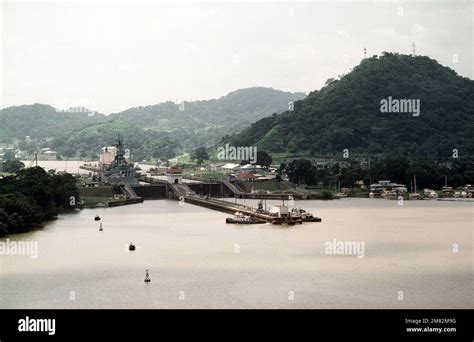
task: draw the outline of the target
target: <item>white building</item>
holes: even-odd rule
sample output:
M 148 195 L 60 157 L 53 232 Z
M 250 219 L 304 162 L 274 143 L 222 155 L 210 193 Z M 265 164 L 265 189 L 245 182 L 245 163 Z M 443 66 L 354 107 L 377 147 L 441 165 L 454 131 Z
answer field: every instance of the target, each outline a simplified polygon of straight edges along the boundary
M 403 193 L 407 192 L 407 188 L 404 184 L 393 183 L 389 180 L 382 180 L 377 183 L 371 184 L 370 187 L 370 191 L 376 193 L 377 193 L 385 191 L 389 191 L 393 190 L 398 192 Z
M 262 167 L 259 165 L 247 164 L 240 167 L 241 172 L 256 172 L 261 171 Z
M 210 171 L 220 171 L 222 170 L 222 166 L 226 165 L 226 163 L 220 162 L 218 163 L 210 163 L 208 167 Z
M 240 164 L 229 163 L 222 165 L 221 170 L 225 173 L 230 173 L 239 172 L 240 170 Z
M 167 181 L 170 183 L 177 184 L 181 184 L 183 175 L 182 173 L 182 169 L 177 167 L 171 167 L 166 170 Z

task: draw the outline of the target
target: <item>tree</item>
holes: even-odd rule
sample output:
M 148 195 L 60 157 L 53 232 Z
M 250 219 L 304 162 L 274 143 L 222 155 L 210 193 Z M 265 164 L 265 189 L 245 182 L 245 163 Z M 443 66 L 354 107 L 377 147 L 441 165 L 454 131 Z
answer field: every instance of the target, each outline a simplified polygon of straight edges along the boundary
M 16 159 L 15 157 L 15 153 L 12 151 L 6 151 L 4 154 L 3 159 L 6 161 L 12 161 Z
M 200 147 L 193 151 L 191 155 L 191 159 L 197 162 L 198 165 L 201 165 L 204 160 L 208 160 L 209 158 L 208 154 L 205 148 L 204 147 Z
M 279 153 L 302 155 L 338 155 L 347 148 L 352 155 L 389 156 L 399 154 L 405 156 L 431 156 L 437 160 L 447 161 L 454 149 L 459 150 L 461 158 L 474 155 L 474 140 L 471 133 L 474 127 L 474 115 L 466 115 L 474 111 L 474 81 L 458 75 L 450 68 L 444 67 L 428 57 L 393 54 L 385 54 L 379 57 L 372 57 L 365 59 L 348 74 L 337 80 L 329 79 L 325 87 L 317 91 L 311 92 L 306 98 L 295 103 L 294 110 L 280 113 L 275 116 L 260 119 L 239 133 L 232 135 L 225 141 L 235 146 L 252 146 L 257 144 L 263 150 Z M 426 104 L 420 117 L 413 119 L 420 108 L 413 102 L 413 108 L 393 115 L 381 111 L 381 100 L 387 99 L 389 95 L 394 99 L 418 99 Z M 387 179 L 403 181 L 403 172 L 387 172 Z
M 276 170 L 277 174 L 282 175 L 284 174 L 282 173 L 285 173 L 287 167 L 286 163 L 281 163 L 278 169 Z
M 71 204 L 70 199 L 74 196 L 76 203 L 80 200 L 75 178 L 71 174 L 57 175 L 49 175 L 45 170 L 40 167 L 31 167 L 33 168 L 21 169 L 16 175 L 5 177 L 0 180 L 0 207 L 3 211 L 0 212 L 0 228 L 6 229 L 11 234 L 21 232 L 38 225 L 44 220 L 54 218 L 58 213 L 62 209 L 70 208 Z
M 308 185 L 312 185 L 316 183 L 316 167 L 312 165 L 310 161 L 305 159 L 298 159 L 300 160 L 295 160 L 288 164 L 286 170 L 288 177 L 291 182 L 299 184 L 303 183 Z
M 273 160 L 271 156 L 265 151 L 258 151 L 257 154 L 257 164 L 260 165 L 265 168 L 268 168 L 271 164 Z
M 76 154 L 76 149 L 72 147 L 67 147 L 63 152 L 62 154 L 67 158 L 70 158 Z
M 18 160 L 11 160 L 3 162 L 0 166 L 0 171 L 2 171 L 8 173 L 17 173 L 22 169 L 25 167 L 24 163 Z
M 346 168 L 342 168 L 340 171 L 339 180 L 341 182 L 341 186 L 350 188 L 354 185 L 356 181 L 363 180 L 364 176 L 364 173 L 362 169 L 357 165 L 350 165 L 352 166 Z

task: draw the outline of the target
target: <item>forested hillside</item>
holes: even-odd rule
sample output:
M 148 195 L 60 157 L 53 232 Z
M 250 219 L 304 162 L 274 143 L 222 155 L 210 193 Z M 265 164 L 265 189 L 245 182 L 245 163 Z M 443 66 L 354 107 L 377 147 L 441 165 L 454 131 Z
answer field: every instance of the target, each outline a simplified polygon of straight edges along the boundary
M 310 93 L 307 98 L 296 102 L 294 111 L 287 111 L 283 114 L 261 119 L 242 132 L 223 139 L 237 146 L 255 145 L 260 148 L 271 152 L 306 153 L 315 155 L 342 154 L 344 149 L 348 149 L 353 155 L 426 155 L 440 159 L 447 159 L 453 155 L 453 149 L 457 149 L 460 156 L 474 155 L 474 81 L 457 75 L 454 71 L 427 57 L 386 53 L 365 59 L 348 74 L 337 80 L 330 79 L 321 90 Z M 390 98 L 395 99 L 408 99 L 419 100 L 420 108 L 419 116 L 398 112 L 381 112 L 381 100 Z

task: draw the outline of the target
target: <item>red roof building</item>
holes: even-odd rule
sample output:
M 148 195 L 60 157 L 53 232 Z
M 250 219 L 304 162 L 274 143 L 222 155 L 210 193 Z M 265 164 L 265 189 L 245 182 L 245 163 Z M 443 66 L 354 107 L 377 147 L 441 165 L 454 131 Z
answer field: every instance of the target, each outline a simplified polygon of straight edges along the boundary
M 176 167 L 171 167 L 167 169 L 166 173 L 169 174 L 175 175 L 178 174 L 182 174 L 183 169 Z

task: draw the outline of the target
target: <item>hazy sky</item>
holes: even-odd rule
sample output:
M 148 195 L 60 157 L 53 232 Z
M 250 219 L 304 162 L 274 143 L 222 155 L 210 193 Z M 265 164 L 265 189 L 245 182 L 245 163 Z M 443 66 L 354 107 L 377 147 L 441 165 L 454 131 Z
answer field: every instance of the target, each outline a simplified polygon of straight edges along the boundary
M 66 1 L 49 2 L 29 1 L 2 1 L 2 75 L 1 107 L 44 102 L 59 108 L 80 105 L 108 114 L 136 106 L 154 104 L 168 100 L 178 101 L 199 100 L 219 97 L 239 88 L 255 86 L 266 86 L 287 91 L 310 91 L 321 88 L 327 79 L 347 72 L 362 59 L 364 46 L 369 56 L 384 51 L 411 53 L 413 41 L 418 54 L 427 55 L 456 70 L 460 75 L 474 78 L 473 37 L 474 6 L 472 1 L 400 2 L 395 1 L 321 2 L 196 2 Z

